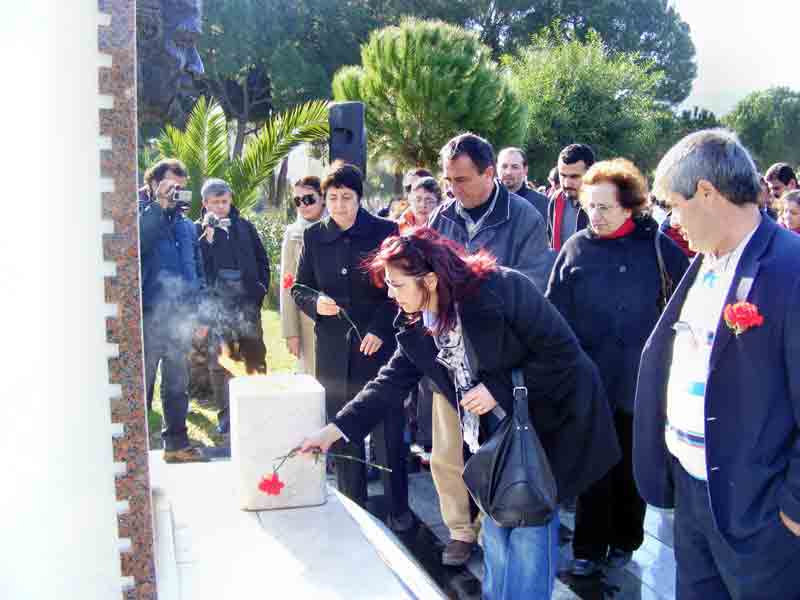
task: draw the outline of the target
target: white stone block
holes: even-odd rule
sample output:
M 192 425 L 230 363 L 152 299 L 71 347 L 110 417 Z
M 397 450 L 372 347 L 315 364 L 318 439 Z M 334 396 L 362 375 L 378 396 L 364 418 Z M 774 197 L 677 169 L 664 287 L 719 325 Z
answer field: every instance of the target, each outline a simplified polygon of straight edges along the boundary
M 322 458 L 317 462 L 300 457 L 287 460 L 280 469 L 278 476 L 285 485 L 279 495 L 269 495 L 258 488 L 263 477 L 269 477 L 278 463 L 275 458 L 287 453 L 297 445 L 304 436 L 325 426 L 325 389 L 310 375 L 275 374 L 277 375 L 234 377 L 230 383 L 231 459 L 237 475 L 240 507 L 245 510 L 263 510 L 321 505 L 325 503 L 325 462 Z

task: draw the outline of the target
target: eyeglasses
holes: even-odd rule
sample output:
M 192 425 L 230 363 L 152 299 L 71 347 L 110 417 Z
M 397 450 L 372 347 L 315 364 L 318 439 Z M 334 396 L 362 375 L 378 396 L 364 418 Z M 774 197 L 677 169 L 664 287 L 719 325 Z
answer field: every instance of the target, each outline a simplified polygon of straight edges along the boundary
M 315 194 L 306 194 L 301 197 L 296 195 L 293 199 L 295 206 L 299 208 L 301 203 L 305 206 L 310 206 L 316 203 L 317 200 Z

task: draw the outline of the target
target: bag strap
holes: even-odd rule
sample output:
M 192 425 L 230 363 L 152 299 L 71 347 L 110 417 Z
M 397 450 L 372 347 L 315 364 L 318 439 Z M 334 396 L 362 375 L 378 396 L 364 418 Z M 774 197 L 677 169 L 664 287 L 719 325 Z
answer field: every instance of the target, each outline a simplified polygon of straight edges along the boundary
M 512 377 L 514 404 L 514 414 L 523 422 L 529 421 L 527 396 L 528 398 L 528 391 L 526 387 L 522 370 L 518 368 L 512 369 Z M 506 411 L 498 404 L 491 412 L 499 419 L 504 419 L 507 415 Z
M 671 296 L 673 283 L 671 278 L 666 268 L 661 247 L 659 231 L 657 231 L 654 240 L 661 285 L 658 301 L 659 311 L 663 311 Z

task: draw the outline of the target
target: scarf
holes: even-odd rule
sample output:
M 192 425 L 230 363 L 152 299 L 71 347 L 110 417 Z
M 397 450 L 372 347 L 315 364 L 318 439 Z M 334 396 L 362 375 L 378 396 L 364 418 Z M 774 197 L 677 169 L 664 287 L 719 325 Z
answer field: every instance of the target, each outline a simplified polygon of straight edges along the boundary
M 611 233 L 606 235 L 598 235 L 599 238 L 604 239 L 618 239 L 630 234 L 635 230 L 635 224 L 630 216 L 618 229 Z

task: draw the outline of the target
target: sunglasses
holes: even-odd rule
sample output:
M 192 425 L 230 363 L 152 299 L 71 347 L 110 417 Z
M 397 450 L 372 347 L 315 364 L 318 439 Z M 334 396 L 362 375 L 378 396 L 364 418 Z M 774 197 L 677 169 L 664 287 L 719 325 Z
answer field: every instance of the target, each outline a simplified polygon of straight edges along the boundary
M 301 197 L 296 195 L 293 199 L 295 206 L 299 208 L 301 204 L 305 206 L 310 206 L 316 203 L 316 198 L 314 194 L 306 194 Z

